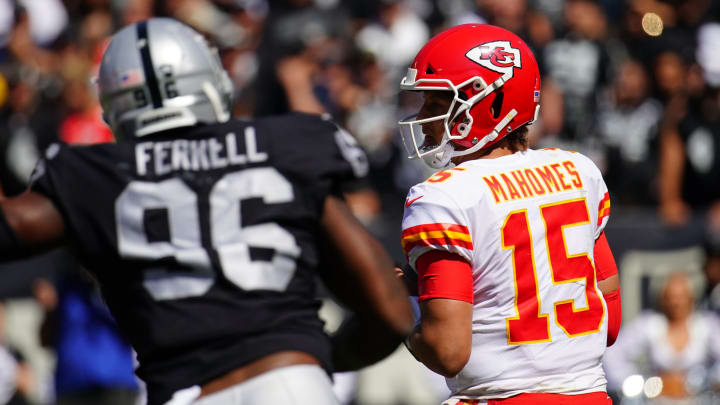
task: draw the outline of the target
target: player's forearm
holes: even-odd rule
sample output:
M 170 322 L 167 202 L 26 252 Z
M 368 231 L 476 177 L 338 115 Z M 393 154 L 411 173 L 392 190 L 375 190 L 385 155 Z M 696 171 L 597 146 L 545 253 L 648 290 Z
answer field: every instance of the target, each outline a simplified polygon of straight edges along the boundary
M 64 222 L 50 201 L 42 195 L 27 191 L 19 196 L 0 200 L 0 261 L 10 261 L 29 257 L 57 247 L 62 243 L 64 232 Z
M 424 364 L 433 371 L 448 378 L 452 378 L 460 372 L 468 361 L 470 353 L 470 348 L 446 336 L 445 337 L 438 333 L 427 332 L 423 334 L 422 323 L 414 328 L 409 338 L 409 348 L 416 359 Z
M 376 240 L 366 231 L 352 215 L 345 203 L 334 197 L 327 197 L 322 220 L 327 243 L 322 246 L 324 264 L 321 274 L 326 284 L 344 304 L 354 311 L 354 315 L 333 338 L 333 355 L 335 368 L 339 371 L 354 370 L 376 362 L 391 353 L 410 332 L 413 322 L 412 314 L 407 297 L 407 291 L 394 274 L 392 261 Z
M 597 284 L 599 289 L 603 295 L 606 295 L 618 291 L 620 288 L 619 280 L 619 276 L 616 274 L 614 275 L 602 280 L 598 280 Z
M 322 223 L 327 236 L 328 246 L 324 246 L 326 264 L 321 274 L 326 284 L 345 305 L 364 318 L 381 326 L 377 333 L 388 333 L 405 337 L 411 330 L 413 323 L 412 312 L 407 298 L 408 294 L 401 281 L 395 276 L 391 259 L 381 246 L 359 223 L 352 215 L 344 203 L 330 196 L 326 202 Z

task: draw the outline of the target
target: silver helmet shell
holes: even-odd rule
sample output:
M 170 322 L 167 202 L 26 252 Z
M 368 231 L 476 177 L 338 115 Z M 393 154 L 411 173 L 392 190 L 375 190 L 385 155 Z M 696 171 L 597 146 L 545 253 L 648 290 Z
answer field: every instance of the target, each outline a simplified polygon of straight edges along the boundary
M 230 118 L 232 101 L 232 84 L 227 73 L 223 68 L 216 50 L 210 47 L 203 36 L 186 25 L 170 18 L 153 18 L 123 28 L 114 35 L 103 56 L 97 81 L 104 119 L 110 126 L 118 139 L 126 137 L 140 137 L 175 128 L 205 123 L 225 122 Z

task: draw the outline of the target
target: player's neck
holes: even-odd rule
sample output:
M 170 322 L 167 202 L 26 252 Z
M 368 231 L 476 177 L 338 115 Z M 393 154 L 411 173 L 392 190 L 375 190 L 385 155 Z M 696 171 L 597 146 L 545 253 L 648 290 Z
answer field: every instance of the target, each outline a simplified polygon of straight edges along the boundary
M 453 159 L 453 163 L 457 165 L 467 161 L 479 159 L 492 159 L 513 154 L 515 151 L 507 145 L 500 145 L 495 147 L 488 151 L 486 150 L 480 150 L 471 154 L 463 156 L 459 156 Z

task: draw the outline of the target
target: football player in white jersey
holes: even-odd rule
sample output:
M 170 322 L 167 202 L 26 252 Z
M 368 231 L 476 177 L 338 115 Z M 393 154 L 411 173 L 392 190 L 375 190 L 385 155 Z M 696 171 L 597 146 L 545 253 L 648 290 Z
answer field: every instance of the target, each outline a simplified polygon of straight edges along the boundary
M 419 158 L 440 171 L 410 190 L 404 207 L 402 242 L 410 267 L 417 273 L 421 318 L 406 344 L 420 362 L 446 377 L 452 393 L 446 404 L 610 404 L 601 359 L 606 347 L 614 341 L 619 330 L 621 313 L 617 268 L 603 231 L 609 217 L 609 194 L 599 170 L 585 155 L 557 149 L 529 150 L 526 127 L 538 117 L 540 81 L 536 60 L 526 44 L 511 32 L 489 25 L 468 24 L 450 28 L 430 40 L 419 52 L 401 83 L 402 90 L 423 91 L 424 103 L 417 115 L 399 122 L 410 158 Z

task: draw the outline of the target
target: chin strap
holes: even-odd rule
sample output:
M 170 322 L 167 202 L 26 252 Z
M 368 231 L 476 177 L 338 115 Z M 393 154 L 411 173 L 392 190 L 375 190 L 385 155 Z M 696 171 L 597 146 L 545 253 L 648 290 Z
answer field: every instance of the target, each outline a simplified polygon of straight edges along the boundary
M 517 115 L 517 111 L 513 108 L 494 128 L 491 132 L 481 138 L 481 140 L 470 148 L 462 150 L 456 150 L 453 143 L 448 140 L 444 141 L 447 142 L 435 152 L 422 157 L 422 158 L 427 165 L 435 169 L 440 169 L 446 167 L 451 161 L 452 157 L 463 156 L 476 152 L 484 147 L 484 146 L 498 138 L 501 132 Z
M 215 113 L 218 122 L 225 122 L 229 120 L 230 116 L 230 112 L 225 110 L 220 96 L 215 88 L 208 82 L 204 81 L 202 85 L 202 89 L 209 101 Z
M 451 159 L 455 153 L 454 145 L 447 141 L 437 152 L 428 154 L 428 155 L 421 157 L 427 165 L 435 169 L 440 169 L 446 167 L 450 163 Z
M 498 138 L 501 132 L 517 115 L 517 111 L 513 108 L 493 129 L 492 131 L 480 139 L 478 143 L 474 145 L 470 148 L 463 150 L 454 152 L 453 157 L 458 156 L 462 156 L 470 154 L 475 152 L 483 148 L 484 146 Z

